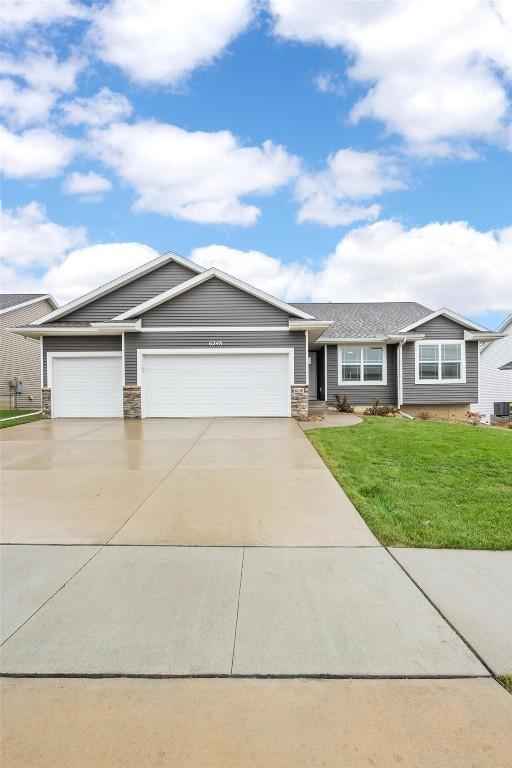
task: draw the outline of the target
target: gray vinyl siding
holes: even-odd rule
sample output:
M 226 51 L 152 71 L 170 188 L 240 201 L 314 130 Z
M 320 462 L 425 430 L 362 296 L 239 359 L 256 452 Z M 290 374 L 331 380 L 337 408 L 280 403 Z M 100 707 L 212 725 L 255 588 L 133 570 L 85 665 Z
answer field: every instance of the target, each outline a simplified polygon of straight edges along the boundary
M 388 345 L 386 353 L 387 361 L 387 385 L 338 385 L 338 345 L 328 345 L 327 350 L 327 376 L 328 380 L 327 397 L 327 403 L 335 403 L 335 396 L 338 392 L 347 396 L 347 400 L 354 405 L 362 405 L 371 404 L 375 398 L 384 404 L 397 405 L 397 345 Z
M 306 348 L 305 335 L 303 331 L 237 332 L 225 332 L 212 334 L 207 332 L 195 332 L 191 330 L 183 333 L 150 332 L 146 333 L 125 333 L 125 376 L 127 385 L 133 385 L 137 383 L 137 349 L 156 349 L 202 348 L 209 349 L 209 339 L 221 340 L 223 348 L 236 347 L 267 347 L 271 348 L 280 347 L 294 347 L 295 384 L 306 384 Z
M 466 368 L 466 383 L 415 384 L 415 343 L 407 342 L 403 348 L 403 404 L 448 404 L 477 402 L 478 398 L 478 342 L 465 342 Z M 438 338 L 452 339 L 457 338 L 453 335 Z
M 443 316 L 439 316 L 431 320 L 418 326 L 411 332 L 424 333 L 426 338 L 442 340 L 459 340 L 464 338 L 464 327 L 450 319 Z
M 168 262 L 157 269 L 130 282 L 84 306 L 79 308 L 64 316 L 59 320 L 64 324 L 69 321 L 107 321 L 149 299 L 195 276 L 198 274 L 176 262 Z
M 43 379 L 45 387 L 47 382 L 47 352 L 96 352 L 121 351 L 122 347 L 122 336 L 52 336 L 50 337 L 43 337 Z
M 190 326 L 281 326 L 288 327 L 288 313 L 217 278 L 213 277 L 204 283 L 146 312 L 142 317 L 143 327 Z
M 0 316 L 0 404 L 7 408 L 9 404 L 9 392 L 8 381 L 17 376 L 23 378 L 25 393 L 18 396 L 18 407 L 40 409 L 41 399 L 41 390 L 40 344 L 39 339 L 27 338 L 11 332 L 7 328 L 27 325 L 52 311 L 53 307 L 46 298 L 30 305 L 6 312 Z M 30 300 L 30 294 L 26 300 Z

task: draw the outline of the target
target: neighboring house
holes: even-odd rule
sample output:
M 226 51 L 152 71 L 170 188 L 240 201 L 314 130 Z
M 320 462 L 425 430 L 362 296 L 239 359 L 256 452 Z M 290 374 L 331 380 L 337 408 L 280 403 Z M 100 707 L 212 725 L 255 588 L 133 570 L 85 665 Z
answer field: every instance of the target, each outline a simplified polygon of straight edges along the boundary
M 310 399 L 333 402 L 338 391 L 346 394 L 353 404 L 368 404 L 375 398 L 400 406 L 406 411 L 437 409 L 445 413 L 463 412 L 478 395 L 478 343 L 496 338 L 495 334 L 448 310 L 433 311 L 416 303 L 326 304 L 288 304 L 215 268 L 206 269 L 173 254 L 166 254 L 53 312 L 16 332 L 42 341 L 43 354 L 42 377 L 44 414 L 55 417 L 109 417 L 284 416 L 307 414 Z
M 480 387 L 478 401 L 472 405 L 472 410 L 489 416 L 495 414 L 495 403 L 506 402 L 512 403 L 512 313 L 503 322 L 496 331 L 504 336 L 481 346 L 480 353 Z
M 18 396 L 18 407 L 35 407 L 40 408 L 41 400 L 40 344 L 38 340 L 21 337 L 10 332 L 9 327 L 30 323 L 46 315 L 57 307 L 55 300 L 47 294 L 0 294 L 0 407 L 9 408 L 9 380 L 19 376 L 24 382 L 24 393 Z

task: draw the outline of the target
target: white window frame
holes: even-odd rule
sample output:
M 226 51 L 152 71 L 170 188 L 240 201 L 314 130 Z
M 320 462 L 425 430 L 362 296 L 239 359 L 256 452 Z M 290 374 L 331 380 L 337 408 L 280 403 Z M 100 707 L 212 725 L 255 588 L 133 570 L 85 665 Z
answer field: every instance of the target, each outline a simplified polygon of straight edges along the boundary
M 437 385 L 441 385 L 466 384 L 466 348 L 465 341 L 460 339 L 425 339 L 420 341 L 415 341 L 415 384 L 424 386 Z M 460 378 L 454 379 L 445 379 L 441 378 L 441 346 L 446 344 L 455 345 L 459 345 L 461 349 L 461 356 L 460 360 L 461 372 Z M 435 379 L 420 379 L 419 372 L 419 346 L 438 346 L 438 358 L 437 362 L 438 368 L 438 377 Z
M 387 386 L 387 345 L 383 344 L 367 343 L 358 343 L 356 344 L 339 344 L 337 352 L 338 356 L 338 386 L 348 387 L 355 386 L 373 387 L 374 386 Z M 378 381 L 347 381 L 342 378 L 342 349 L 358 349 L 371 348 L 378 348 L 382 349 L 382 380 Z M 360 363 L 361 373 L 362 378 L 364 374 L 364 356 L 362 354 Z

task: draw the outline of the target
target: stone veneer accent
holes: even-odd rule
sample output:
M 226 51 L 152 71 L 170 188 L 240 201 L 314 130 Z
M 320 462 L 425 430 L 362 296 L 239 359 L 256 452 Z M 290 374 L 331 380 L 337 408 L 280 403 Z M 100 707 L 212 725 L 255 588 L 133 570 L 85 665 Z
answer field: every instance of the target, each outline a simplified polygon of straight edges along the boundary
M 141 419 L 141 386 L 123 386 L 123 414 L 125 419 Z
M 292 417 L 303 416 L 308 416 L 309 408 L 309 400 L 308 385 L 291 385 L 291 413 Z
M 51 395 L 51 388 L 43 387 L 41 390 L 41 406 L 42 414 L 43 418 L 52 418 Z

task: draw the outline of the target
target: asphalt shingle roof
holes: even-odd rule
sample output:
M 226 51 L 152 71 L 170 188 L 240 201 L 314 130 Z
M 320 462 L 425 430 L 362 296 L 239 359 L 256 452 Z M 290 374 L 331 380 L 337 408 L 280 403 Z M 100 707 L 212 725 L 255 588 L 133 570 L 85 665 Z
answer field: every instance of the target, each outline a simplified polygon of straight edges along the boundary
M 415 302 L 376 302 L 354 303 L 296 303 L 292 305 L 322 320 L 333 320 L 334 324 L 317 341 L 341 338 L 382 338 L 398 332 L 402 328 L 422 319 L 431 314 L 432 310 Z
M 14 307 L 25 302 L 41 297 L 48 295 L 43 293 L 35 294 L 31 294 L 25 293 L 23 294 L 0 294 L 0 311 L 11 307 L 15 308 Z

